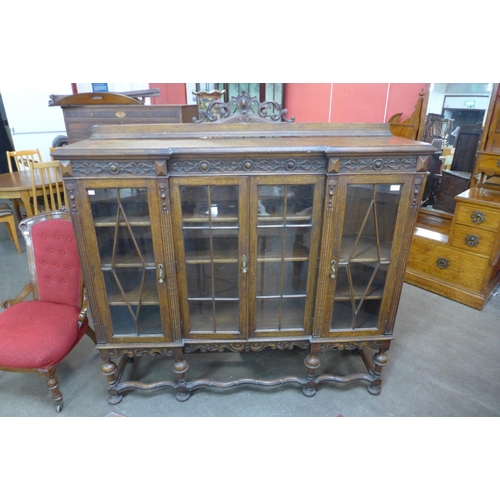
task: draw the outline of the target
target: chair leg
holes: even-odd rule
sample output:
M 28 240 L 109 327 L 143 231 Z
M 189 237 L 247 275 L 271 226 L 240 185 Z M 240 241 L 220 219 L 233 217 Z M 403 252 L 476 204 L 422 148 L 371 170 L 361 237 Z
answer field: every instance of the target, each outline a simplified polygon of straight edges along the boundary
M 13 214 L 2 221 L 6 223 L 6 224 L 10 240 L 14 241 L 18 253 L 22 253 L 19 242 L 17 233 L 16 228 L 15 220 Z
M 12 204 L 14 212 L 18 221 L 18 223 L 20 223 L 24 217 L 21 211 L 22 206 L 17 199 L 12 199 Z
M 56 411 L 61 412 L 63 408 L 63 396 L 59 389 L 58 384 L 58 380 L 56 374 L 56 366 L 52 366 L 49 370 L 38 370 L 39 375 L 45 378 L 47 388 L 51 390 L 52 397 L 56 405 Z

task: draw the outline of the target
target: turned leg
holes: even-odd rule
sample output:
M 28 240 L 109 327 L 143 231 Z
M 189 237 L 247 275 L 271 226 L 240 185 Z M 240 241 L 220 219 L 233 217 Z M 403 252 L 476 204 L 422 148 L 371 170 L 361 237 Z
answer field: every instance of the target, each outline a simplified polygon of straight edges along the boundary
M 184 358 L 183 349 L 181 348 L 175 348 L 175 356 L 174 371 L 178 378 L 177 394 L 176 395 L 177 400 L 182 402 L 187 400 L 191 396 L 187 388 L 187 382 L 185 376 L 185 374 L 189 367 L 187 362 Z
M 118 404 L 124 397 L 118 393 L 117 388 L 118 383 L 119 379 L 118 374 L 118 367 L 105 352 L 101 354 L 104 361 L 102 368 L 102 373 L 107 377 L 108 381 L 108 390 L 109 398 L 108 402 L 111 404 Z
M 45 378 L 47 388 L 51 391 L 52 397 L 56 405 L 56 411 L 61 412 L 63 408 L 63 396 L 59 389 L 57 376 L 55 374 L 57 367 L 53 366 L 48 370 L 44 371 L 42 370 L 38 370 L 39 375 Z
M 304 362 L 307 368 L 306 383 L 303 387 L 302 391 L 305 396 L 311 397 L 316 394 L 316 383 L 314 382 L 316 369 L 320 367 L 320 359 L 317 357 L 319 346 L 311 343 L 310 353 L 306 358 Z
M 388 346 L 384 346 L 376 353 L 374 355 L 372 359 L 374 364 L 373 375 L 374 381 L 366 388 L 370 393 L 374 395 L 379 395 L 381 391 L 381 376 L 382 368 L 386 365 L 388 361 L 388 357 L 386 353 Z

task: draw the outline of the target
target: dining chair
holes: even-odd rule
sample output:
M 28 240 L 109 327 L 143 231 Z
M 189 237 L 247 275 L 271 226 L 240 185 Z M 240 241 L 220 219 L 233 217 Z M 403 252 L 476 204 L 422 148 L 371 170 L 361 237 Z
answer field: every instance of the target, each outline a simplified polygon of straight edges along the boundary
M 7 230 L 10 240 L 14 242 L 18 253 L 22 253 L 18 239 L 16 223 L 14 218 L 13 211 L 9 205 L 5 203 L 0 203 L 0 223 L 6 223 Z
M 42 158 L 39 149 L 30 149 L 28 150 L 6 151 L 6 156 L 9 170 L 12 174 L 15 171 L 31 170 L 31 166 L 36 163 L 42 162 Z M 13 199 L 12 202 L 16 213 L 21 213 L 19 209 L 24 208 L 24 204 L 21 199 Z M 26 216 L 23 213 L 23 218 Z
M 39 149 L 32 149 L 28 150 L 8 151 L 6 153 L 9 170 L 11 173 L 15 171 L 29 170 L 31 165 L 38 162 L 42 162 L 42 158 Z
M 31 168 L 32 194 L 33 204 L 33 211 L 35 215 L 44 211 L 54 211 L 64 206 L 65 200 L 65 196 L 64 186 L 62 182 L 62 164 L 58 161 L 32 163 Z M 40 189 L 41 185 L 42 195 L 37 195 Z
M 16 298 L 3 301 L 1 305 L 5 310 L 0 315 L 0 370 L 15 372 L 34 372 L 45 378 L 47 386 L 50 390 L 58 413 L 63 409 L 63 397 L 56 374 L 56 368 L 86 334 L 96 343 L 95 333 L 88 323 L 87 312 L 87 303 L 75 233 L 68 208 L 52 212 L 40 214 L 23 220 L 19 226 L 26 242 L 30 280 Z M 31 294 L 33 300 L 26 300 Z

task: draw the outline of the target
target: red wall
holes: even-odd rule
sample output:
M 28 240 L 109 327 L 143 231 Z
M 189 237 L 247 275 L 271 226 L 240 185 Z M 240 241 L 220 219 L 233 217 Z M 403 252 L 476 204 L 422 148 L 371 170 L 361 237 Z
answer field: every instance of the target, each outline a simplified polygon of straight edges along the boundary
M 387 122 L 391 116 L 397 113 L 403 113 L 401 120 L 408 118 L 412 113 L 419 97 L 419 93 L 428 91 L 429 83 L 322 83 L 318 84 L 312 83 L 288 83 L 285 87 L 285 107 L 288 111 L 287 116 L 295 116 L 295 122 L 341 122 L 380 123 Z
M 412 113 L 419 97 L 420 92 L 428 92 L 429 84 L 425 83 L 285 83 L 285 103 L 284 107 L 288 110 L 287 117 L 295 116 L 295 122 L 332 122 L 387 123 L 390 117 L 397 113 L 403 113 L 401 120 L 408 118 Z M 150 83 L 150 88 L 159 88 L 161 96 L 152 99 L 153 104 L 186 104 L 186 92 L 184 83 Z
M 152 104 L 186 104 L 186 88 L 185 83 L 150 83 L 149 88 L 160 88 L 160 96 L 151 99 Z

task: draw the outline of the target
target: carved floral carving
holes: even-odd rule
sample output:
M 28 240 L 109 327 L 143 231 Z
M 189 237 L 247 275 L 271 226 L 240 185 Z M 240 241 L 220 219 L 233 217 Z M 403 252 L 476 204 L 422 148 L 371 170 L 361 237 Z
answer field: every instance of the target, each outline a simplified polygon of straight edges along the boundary
M 324 343 L 320 344 L 320 352 L 326 352 L 332 350 L 347 350 L 362 349 L 366 347 L 374 349 L 379 349 L 382 345 L 383 340 L 379 340 L 375 341 L 341 342 Z
M 153 162 L 81 162 L 73 162 L 73 172 L 75 176 L 101 176 L 125 174 L 132 175 L 146 175 L 155 176 L 156 172 L 155 167 Z
M 158 354 L 166 356 L 173 356 L 174 352 L 174 348 L 166 347 L 164 348 L 130 348 L 132 349 L 125 348 L 111 349 L 107 350 L 108 355 L 112 358 L 120 357 L 124 355 L 131 357 L 140 357 L 143 355 L 148 355 L 152 357 Z
M 265 349 L 278 350 L 291 350 L 295 347 L 298 347 L 302 349 L 306 349 L 310 346 L 308 341 L 291 341 L 287 342 L 260 342 L 238 343 L 231 343 L 193 344 L 186 344 L 184 348 L 184 353 L 191 353 L 197 350 L 201 352 L 223 352 L 227 350 L 234 352 L 257 352 Z
M 369 169 L 378 171 L 383 170 L 416 170 L 417 158 L 400 157 L 402 158 L 392 157 L 378 158 L 370 157 L 368 158 L 342 158 L 340 161 L 340 170 L 355 171 L 360 171 Z
M 276 122 L 280 121 L 293 122 L 296 118 L 286 119 L 285 114 L 289 111 L 282 109 L 280 104 L 275 101 L 265 101 L 260 103 L 255 96 L 251 96 L 243 89 L 238 96 L 232 97 L 230 103 L 219 100 L 213 100 L 207 105 L 205 109 L 199 109 L 199 119 L 193 118 L 193 122 L 197 123 L 206 122 L 226 121 L 243 122 L 241 123 L 256 121 L 271 121 Z M 257 109 L 256 113 L 253 108 Z
M 169 162 L 168 171 L 183 173 L 200 172 L 226 172 L 249 171 L 277 171 L 281 170 L 288 171 L 300 171 L 313 172 L 326 170 L 326 160 L 322 158 L 298 160 L 291 158 L 286 159 L 254 159 L 250 160 L 246 159 L 240 160 L 213 160 L 207 159 L 200 161 L 182 161 L 176 160 Z

